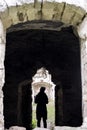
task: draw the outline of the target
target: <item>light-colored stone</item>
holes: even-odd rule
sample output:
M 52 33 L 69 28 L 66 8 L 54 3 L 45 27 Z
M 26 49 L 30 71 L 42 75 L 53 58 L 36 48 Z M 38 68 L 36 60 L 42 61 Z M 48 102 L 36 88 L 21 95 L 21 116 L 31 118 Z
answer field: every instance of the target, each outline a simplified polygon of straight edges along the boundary
M 0 130 L 4 130 L 4 127 L 0 127 Z
M 85 117 L 83 123 L 82 128 L 83 128 L 87 129 L 87 117 Z
M 15 126 L 12 126 L 8 129 L 11 130 L 26 130 L 26 128 L 24 127 Z
M 85 17 L 82 23 L 78 26 L 77 30 L 80 38 L 86 40 L 87 36 L 87 17 Z
M 0 13 L 0 17 L 2 20 L 2 21 L 0 20 L 0 130 L 4 129 L 3 128 L 4 121 L 3 118 L 3 100 L 2 87 L 4 83 L 4 62 L 5 50 L 5 46 L 4 44 L 6 39 L 4 30 L 5 27 L 6 29 L 9 27 L 13 24 L 14 25 L 16 24 L 25 22 L 29 20 L 41 20 L 40 17 L 41 19 L 40 8 L 41 10 L 40 6 L 37 6 L 37 8 L 35 8 L 34 9 L 33 4 L 28 5 L 24 6 L 16 6 L 17 3 L 15 1 L 15 6 L 8 9 L 4 12 Z M 84 18 L 84 20 L 82 19 L 84 15 L 85 14 L 80 12 L 80 14 L 75 12 L 76 15 L 74 20 L 77 21 L 75 25 L 78 24 L 79 20 L 82 20 L 80 26 L 79 24 L 78 28 L 77 28 L 80 39 L 82 39 L 84 46 L 81 45 L 82 50 L 81 54 L 82 70 L 82 82 L 83 100 L 82 98 L 84 108 L 83 109 L 83 127 L 73 128 L 75 127 L 55 127 L 55 129 L 54 130 L 75 130 L 79 129 L 77 130 L 83 129 L 81 130 L 87 129 L 87 120 L 85 114 L 87 110 L 87 105 L 86 101 L 87 97 L 86 93 L 87 87 L 87 79 L 86 74 L 87 76 L 87 70 L 86 66 L 87 62 L 87 42 L 86 44 L 87 36 L 87 17 Z M 73 12 L 71 9 L 73 9 L 73 6 L 69 6 L 69 8 L 64 7 L 60 14 L 57 14 L 60 12 L 57 10 L 54 10 L 56 6 L 55 2 L 51 1 L 49 5 L 49 2 L 45 4 L 50 9 L 43 7 L 43 11 L 42 16 L 43 14 L 42 20 L 52 20 L 53 22 L 53 14 L 55 17 L 56 15 L 55 20 L 61 20 L 62 15 L 63 17 L 63 22 L 67 23 L 68 24 L 72 17 L 71 18 L 71 14 L 73 17 Z M 79 0 L 80 1 L 79 3 L 78 0 L 75 0 L 74 1 L 74 2 L 71 0 L 66 0 L 64 1 L 60 0 L 61 1 L 60 2 L 64 2 L 72 4 L 77 2 L 82 7 L 81 3 L 83 0 Z M 25 130 L 25 128 L 16 126 L 13 126 L 8 129 L 12 130 Z M 40 128 L 36 128 L 33 130 L 48 130 L 50 129 Z M 85 0 L 84 0 L 84 4 L 87 11 L 87 1 Z M 63 13 L 64 9 L 66 11 L 65 16 Z M 79 7 L 76 7 L 76 12 Z M 66 14 L 67 12 L 69 15 L 69 16 Z M 74 21 L 72 25 L 74 26 Z M 68 19 L 65 17 L 68 16 Z M 59 2 L 60 1 L 58 0 L 57 2 Z M 76 5 L 78 5 L 77 4 L 73 4 Z M 79 10 L 82 11 L 82 10 L 83 9 Z M 58 17 L 60 15 L 61 17 Z M 5 0 L 7 1 L 9 0 Z M 27 0 L 23 0 L 25 1 Z M 1 8 L 1 4 L 0 6 Z M 58 7 L 56 8 L 58 9 Z M 80 16 L 81 14 L 81 18 Z M 4 28 L 3 27 L 4 24 Z M 19 1 L 20 3 L 20 0 Z M 52 2 L 54 3 L 51 3 Z M 5 4 L 6 6 L 6 3 Z M 8 5 L 7 6 L 8 8 Z M 70 13 L 69 11 L 70 10 Z
M 0 44 L 5 43 L 6 39 L 5 38 L 5 34 L 3 24 L 0 18 Z
M 32 130 L 49 130 L 51 129 L 43 128 L 36 128 L 34 129 Z
M 58 1 L 54 3 L 46 1 L 44 1 L 43 8 L 41 12 L 41 3 L 39 2 L 37 2 L 37 5 L 34 9 L 34 3 L 31 3 L 18 6 L 20 5 L 9 7 L 9 12 L 8 9 L 2 12 L 4 13 L 1 13 L 1 16 L 0 16 L 4 26 L 6 29 L 13 25 L 20 23 L 23 23 L 28 21 L 37 20 L 51 20 L 60 21 L 66 24 L 72 24 L 74 26 L 78 24 L 86 14 L 86 11 L 83 9 L 77 6 L 74 6 L 70 4 L 65 4 L 64 2 L 60 4 Z
M 63 126 L 59 127 L 61 126 L 57 126 L 53 129 L 56 130 L 87 130 L 85 128 L 79 127 L 73 127 Z

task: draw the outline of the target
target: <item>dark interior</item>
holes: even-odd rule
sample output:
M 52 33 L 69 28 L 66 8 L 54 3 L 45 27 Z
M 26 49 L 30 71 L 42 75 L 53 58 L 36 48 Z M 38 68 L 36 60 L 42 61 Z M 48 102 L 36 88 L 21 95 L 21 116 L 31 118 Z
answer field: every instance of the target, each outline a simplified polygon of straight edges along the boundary
M 22 30 L 7 33 L 6 42 L 5 68 L 5 84 L 3 88 L 4 96 L 4 109 L 5 127 L 8 128 L 11 126 L 15 125 L 22 126 L 26 127 L 27 129 L 31 129 L 32 113 L 32 101 L 31 94 L 32 96 L 31 87 L 32 78 L 38 69 L 42 67 L 45 67 L 49 72 L 52 76 L 52 80 L 56 85 L 55 90 L 55 125 L 74 126 L 80 126 L 82 123 L 82 96 L 81 83 L 80 50 L 80 46 L 78 37 L 75 36 L 72 29 L 72 26 L 64 28 L 63 27 L 60 31 L 36 29 Z M 62 94 L 62 95 L 58 93 L 61 88 Z M 21 85 L 20 85 L 23 81 L 25 83 Z M 60 99 L 61 103 L 59 101 Z M 60 83 L 61 85 L 58 84 Z

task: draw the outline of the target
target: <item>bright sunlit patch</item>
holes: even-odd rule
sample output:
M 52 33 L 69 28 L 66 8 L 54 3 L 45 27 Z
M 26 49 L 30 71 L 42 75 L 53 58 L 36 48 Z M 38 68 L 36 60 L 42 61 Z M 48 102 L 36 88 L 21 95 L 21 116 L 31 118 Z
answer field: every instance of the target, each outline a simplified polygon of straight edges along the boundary
M 51 78 L 51 74 L 49 74 L 48 70 L 47 70 L 43 67 L 39 69 L 38 69 L 36 73 L 33 78 L 32 86 L 33 94 L 32 93 L 33 97 L 33 101 L 34 100 L 34 96 L 39 92 L 40 87 L 44 86 L 45 88 L 46 86 L 46 93 L 48 96 L 49 100 L 54 100 L 54 89 L 55 85 L 52 81 Z

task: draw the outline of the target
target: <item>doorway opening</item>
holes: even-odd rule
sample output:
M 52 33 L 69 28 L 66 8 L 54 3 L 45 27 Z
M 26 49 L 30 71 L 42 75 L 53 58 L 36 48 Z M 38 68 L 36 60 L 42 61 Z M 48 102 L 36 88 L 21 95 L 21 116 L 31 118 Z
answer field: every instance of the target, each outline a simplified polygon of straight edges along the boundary
M 21 30 L 16 31 L 12 32 L 8 32 L 6 38 L 6 44 L 5 65 L 5 84 L 3 88 L 4 96 L 4 110 L 5 128 L 8 128 L 13 125 L 24 126 L 28 129 L 31 129 L 32 117 L 32 96 L 31 92 L 32 88 L 31 86 L 32 82 L 32 78 L 36 73 L 37 70 L 42 67 L 45 67 L 49 72 L 52 76 L 52 80 L 55 85 L 55 125 L 70 126 L 80 126 L 82 123 L 82 99 L 81 72 L 80 51 L 80 46 L 78 36 L 77 38 L 73 32 L 72 26 L 68 27 L 62 28 L 60 31 L 39 29 Z M 23 101 L 25 102 L 25 97 L 29 97 L 26 99 L 29 99 L 26 104 L 21 106 L 20 110 L 27 108 L 27 114 L 26 112 L 27 120 L 28 122 L 23 124 L 23 123 L 20 124 L 18 120 L 18 115 L 21 119 L 18 108 L 19 92 L 19 87 L 22 82 L 26 81 L 26 83 L 22 84 Z M 13 28 L 16 28 L 20 26 L 21 25 L 18 25 Z M 23 120 L 25 120 L 24 114 L 23 116 Z M 27 86 L 27 81 L 29 81 L 29 83 Z M 23 108 L 23 106 L 27 106 L 28 107 Z M 29 93 L 26 93 L 28 89 Z M 61 109 L 59 108 L 61 105 Z M 28 117 L 27 115 L 28 112 Z
M 36 121 L 37 123 L 36 118 L 36 111 L 35 98 L 36 96 L 39 92 L 41 87 L 45 87 L 46 89 L 46 91 L 45 91 L 48 98 L 47 111 L 47 116 L 48 114 L 47 119 L 47 128 L 51 128 L 53 127 L 55 123 L 54 124 L 55 120 L 55 85 L 52 81 L 51 74 L 49 74 L 48 70 L 45 69 L 45 67 L 42 67 L 38 69 L 36 73 L 33 77 L 32 80 L 33 80 L 32 83 L 32 93 L 33 91 L 32 96 L 33 101 L 32 104 L 32 111 L 33 109 L 32 114 L 33 114 L 32 117 L 32 121 L 35 128 L 36 124 Z M 41 127 L 43 127 L 43 125 L 41 122 Z

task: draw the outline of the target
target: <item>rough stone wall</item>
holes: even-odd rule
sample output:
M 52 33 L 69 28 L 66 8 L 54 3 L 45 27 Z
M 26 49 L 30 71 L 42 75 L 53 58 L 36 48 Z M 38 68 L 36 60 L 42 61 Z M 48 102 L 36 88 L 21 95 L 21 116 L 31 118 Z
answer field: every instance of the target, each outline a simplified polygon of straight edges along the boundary
M 78 26 L 78 33 L 80 38 L 81 48 L 81 66 L 82 80 L 82 98 L 83 102 L 82 106 L 83 110 L 83 127 L 86 127 L 87 130 L 87 16 L 83 21 L 83 23 Z
M 87 41 L 83 42 L 82 41 L 81 52 L 82 66 L 82 84 L 83 90 L 82 88 L 83 92 L 83 94 L 82 92 L 83 96 L 83 118 L 84 116 L 83 120 L 83 124 L 87 129 Z
M 4 75 L 5 77 L 4 68 L 4 62 L 5 48 L 5 34 L 2 22 L 1 21 L 0 19 L 0 127 L 3 128 L 4 128 L 4 122 L 3 118 L 4 120 L 3 113 L 3 94 L 2 89 L 4 82 Z

